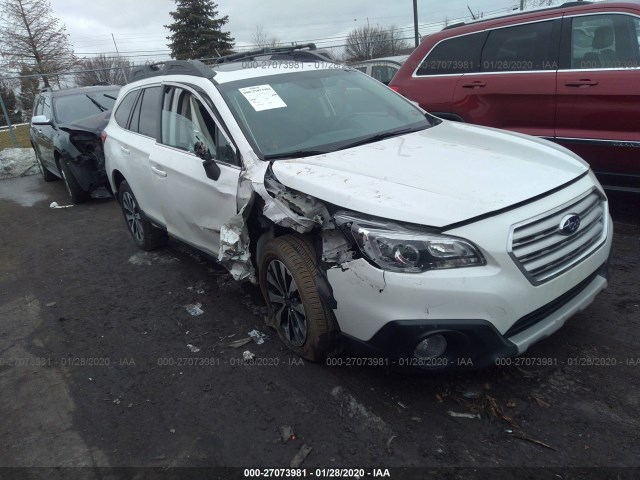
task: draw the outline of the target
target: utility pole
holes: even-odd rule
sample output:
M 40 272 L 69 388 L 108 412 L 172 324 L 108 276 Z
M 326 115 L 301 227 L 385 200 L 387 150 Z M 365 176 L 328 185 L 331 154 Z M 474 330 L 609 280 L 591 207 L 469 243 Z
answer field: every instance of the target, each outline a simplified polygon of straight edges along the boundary
M 413 6 L 414 24 L 415 46 L 416 47 L 418 47 L 419 43 L 418 21 L 417 4 L 417 0 L 413 0 Z
M 112 32 L 112 37 L 116 51 L 118 60 L 120 64 L 121 71 L 123 75 L 124 83 L 126 86 L 127 82 L 128 84 L 126 74 L 123 67 L 121 59 L 119 53 L 117 45 L 113 34 Z
M 524 8 L 525 4 L 525 0 L 520 0 L 520 10 L 521 12 Z

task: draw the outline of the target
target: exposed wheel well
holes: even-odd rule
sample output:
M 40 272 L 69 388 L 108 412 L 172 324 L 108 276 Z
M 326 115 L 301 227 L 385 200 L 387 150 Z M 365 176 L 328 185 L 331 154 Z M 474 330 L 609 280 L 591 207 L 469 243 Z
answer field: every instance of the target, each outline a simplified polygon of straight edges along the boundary
M 113 192 L 114 196 L 116 196 L 119 189 L 120 184 L 125 180 L 125 178 L 122 174 L 122 173 L 117 170 L 115 170 L 112 175 L 113 181 L 114 187 L 115 185 L 115 191 Z

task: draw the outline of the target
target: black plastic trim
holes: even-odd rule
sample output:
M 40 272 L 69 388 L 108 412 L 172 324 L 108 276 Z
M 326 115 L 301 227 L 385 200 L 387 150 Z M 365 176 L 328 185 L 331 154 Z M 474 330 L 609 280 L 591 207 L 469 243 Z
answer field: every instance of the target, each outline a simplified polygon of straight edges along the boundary
M 348 351 L 370 356 L 388 358 L 390 367 L 414 367 L 428 371 L 468 369 L 472 370 L 485 368 L 496 364 L 497 359 L 515 356 L 518 352 L 516 345 L 501 335 L 491 323 L 485 320 L 434 320 L 398 320 L 387 323 L 368 341 L 361 341 L 343 333 L 343 343 Z M 417 344 L 426 337 L 436 333 L 444 335 L 448 342 L 448 349 L 442 357 L 431 362 L 418 362 L 412 354 Z
M 514 323 L 504 335 L 505 337 L 509 338 L 518 334 L 532 327 L 549 316 L 568 303 L 577 296 L 599 275 L 608 278 L 607 264 L 606 263 L 577 285 L 559 297 L 540 308 L 524 316 Z
M 135 67 L 131 71 L 129 78 L 129 83 L 139 80 L 152 77 L 170 75 L 189 75 L 211 79 L 217 74 L 209 66 L 198 60 L 174 60 L 172 61 L 163 62 Z

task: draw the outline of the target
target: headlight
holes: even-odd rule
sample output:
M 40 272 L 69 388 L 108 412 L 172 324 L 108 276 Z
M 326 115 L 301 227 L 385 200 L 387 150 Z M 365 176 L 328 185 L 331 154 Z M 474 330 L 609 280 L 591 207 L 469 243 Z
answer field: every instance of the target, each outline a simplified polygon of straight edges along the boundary
M 358 246 L 363 255 L 383 269 L 396 272 L 417 273 L 435 269 L 444 269 L 485 265 L 486 261 L 474 245 L 463 239 L 445 235 L 410 229 L 384 220 L 366 219 L 347 212 L 338 212 L 334 217 L 337 224 Z

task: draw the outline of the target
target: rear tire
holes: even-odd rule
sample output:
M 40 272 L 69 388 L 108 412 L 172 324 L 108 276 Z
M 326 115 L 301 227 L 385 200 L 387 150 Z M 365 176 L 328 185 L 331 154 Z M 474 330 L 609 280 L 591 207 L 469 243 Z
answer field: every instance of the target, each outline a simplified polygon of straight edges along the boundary
M 308 240 L 298 235 L 286 235 L 272 240 L 265 246 L 260 261 L 260 283 L 262 292 L 280 338 L 295 354 L 312 361 L 322 361 L 331 355 L 337 353 L 339 346 L 339 331 L 333 312 L 325 305 L 318 292 L 315 280 L 317 271 L 316 260 L 313 248 Z
M 64 159 L 60 159 L 59 161 L 62 177 L 72 202 L 76 204 L 82 203 L 86 201 L 90 198 L 90 193 L 82 189 L 82 188 L 77 181 L 71 170 Z
M 118 200 L 122 208 L 123 213 L 127 228 L 137 246 L 142 250 L 149 251 L 156 250 L 165 243 L 167 237 L 165 232 L 158 228 L 153 226 L 145 217 L 130 187 L 125 180 L 119 185 L 118 192 Z

